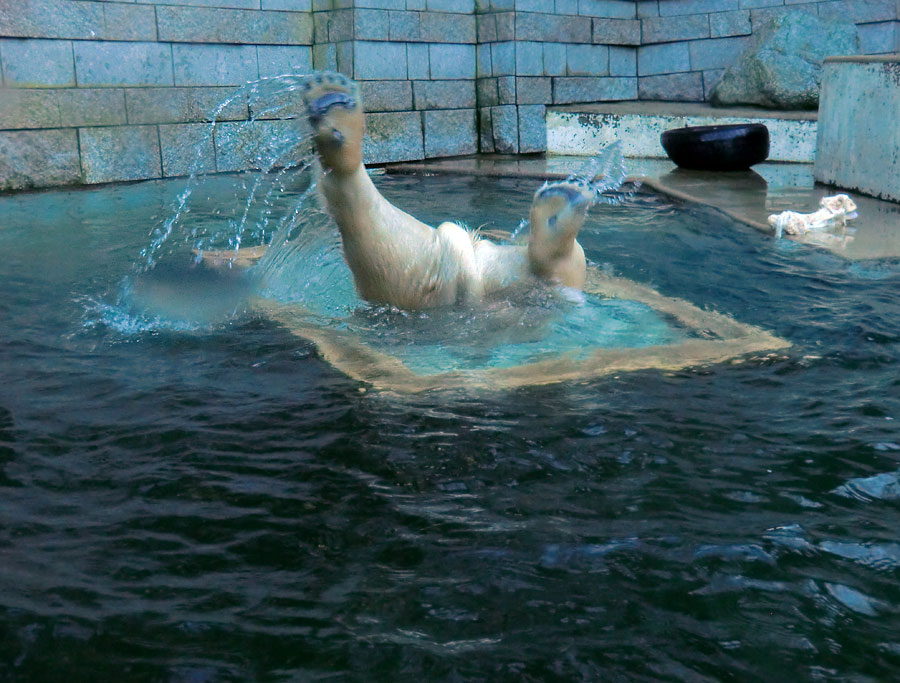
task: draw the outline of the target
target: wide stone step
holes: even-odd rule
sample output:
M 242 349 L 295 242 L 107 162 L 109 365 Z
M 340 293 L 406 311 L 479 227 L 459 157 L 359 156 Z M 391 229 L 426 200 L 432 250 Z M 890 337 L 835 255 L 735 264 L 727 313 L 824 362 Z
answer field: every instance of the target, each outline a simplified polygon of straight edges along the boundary
M 548 154 L 593 156 L 604 145 L 618 140 L 622 142 L 625 155 L 629 157 L 666 158 L 666 154 L 660 142 L 660 135 L 664 130 L 687 126 L 718 125 L 753 122 L 766 124 L 770 134 L 770 150 L 768 161 L 812 163 L 816 154 L 817 112 L 811 111 L 796 112 L 770 111 L 757 108 L 716 108 L 700 103 L 647 102 L 647 101 L 571 105 L 549 108 L 546 117 Z

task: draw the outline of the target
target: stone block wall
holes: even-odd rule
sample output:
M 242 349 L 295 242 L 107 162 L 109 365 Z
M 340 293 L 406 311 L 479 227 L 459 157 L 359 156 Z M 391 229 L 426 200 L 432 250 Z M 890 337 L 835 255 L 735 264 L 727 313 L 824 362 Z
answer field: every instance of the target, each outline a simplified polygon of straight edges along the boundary
M 773 14 L 800 8 L 823 17 L 851 19 L 859 25 L 866 54 L 900 51 L 900 6 L 892 0 L 0 0 L 0 190 L 78 183 L 93 183 L 186 175 L 197 163 L 205 170 L 232 171 L 253 167 L 255 146 L 296 136 L 300 128 L 296 119 L 249 121 L 253 113 L 244 98 L 228 103 L 217 116 L 222 123 L 211 137 L 208 122 L 212 110 L 239 86 L 256 78 L 334 68 L 360 81 L 367 110 L 368 138 L 364 155 L 370 163 L 489 152 L 540 152 L 546 148 L 544 118 L 547 106 L 611 100 L 705 100 L 724 69 L 742 50 L 755 28 Z

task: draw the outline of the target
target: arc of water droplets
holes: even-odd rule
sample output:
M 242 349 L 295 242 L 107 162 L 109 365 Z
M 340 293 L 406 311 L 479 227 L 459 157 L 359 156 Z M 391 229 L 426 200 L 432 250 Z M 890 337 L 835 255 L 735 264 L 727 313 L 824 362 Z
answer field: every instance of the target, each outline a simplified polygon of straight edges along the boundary
M 618 205 L 634 196 L 640 187 L 640 182 L 635 182 L 630 190 L 615 195 L 607 194 L 619 190 L 627 179 L 627 171 L 621 141 L 615 141 L 604 146 L 595 156 L 591 158 L 580 168 L 568 176 L 567 181 L 577 183 L 589 187 L 594 193 L 593 204 L 599 204 Z

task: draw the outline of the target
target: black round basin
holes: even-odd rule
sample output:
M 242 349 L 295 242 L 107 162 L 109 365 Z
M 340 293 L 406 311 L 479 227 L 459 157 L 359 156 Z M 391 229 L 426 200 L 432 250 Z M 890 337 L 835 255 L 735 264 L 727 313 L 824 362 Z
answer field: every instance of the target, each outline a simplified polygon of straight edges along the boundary
M 757 123 L 687 127 L 668 130 L 662 133 L 661 142 L 670 159 L 680 167 L 695 170 L 726 171 L 745 170 L 767 158 L 769 151 L 769 132 L 765 125 Z

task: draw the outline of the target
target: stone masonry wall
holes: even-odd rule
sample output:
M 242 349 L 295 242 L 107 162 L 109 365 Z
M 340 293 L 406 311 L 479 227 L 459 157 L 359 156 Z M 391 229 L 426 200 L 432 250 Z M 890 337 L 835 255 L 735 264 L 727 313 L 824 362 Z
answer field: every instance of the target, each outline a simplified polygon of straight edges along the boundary
M 774 13 L 800 8 L 823 17 L 856 21 L 866 54 L 900 51 L 900 6 L 893 0 L 352 0 L 0 0 L 0 190 L 186 175 L 198 159 L 204 170 L 233 171 L 253 167 L 250 142 L 299 130 L 297 120 L 262 120 L 247 125 L 252 114 L 245 100 L 236 100 L 221 111 L 215 137 L 207 138 L 209 113 L 240 85 L 260 77 L 322 69 L 338 69 L 360 81 L 368 114 L 367 163 L 407 160 L 485 152 L 539 152 L 546 149 L 544 115 L 546 106 L 608 100 L 704 100 L 724 69 L 745 46 L 755 27 Z

